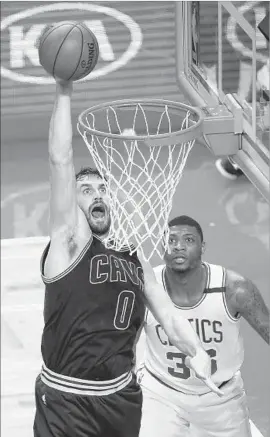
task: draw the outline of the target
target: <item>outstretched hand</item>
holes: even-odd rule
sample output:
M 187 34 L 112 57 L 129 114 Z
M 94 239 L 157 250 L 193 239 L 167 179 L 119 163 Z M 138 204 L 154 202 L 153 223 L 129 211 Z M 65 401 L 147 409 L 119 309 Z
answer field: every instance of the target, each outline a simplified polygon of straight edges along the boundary
M 198 352 L 194 357 L 187 357 L 185 361 L 186 365 L 195 372 L 197 378 L 206 384 L 211 391 L 215 393 L 219 396 L 223 396 L 224 394 L 216 385 L 212 380 L 211 375 L 211 359 L 207 353 L 207 352 L 203 351 Z
M 56 88 L 59 93 L 63 95 L 67 95 L 70 96 L 72 95 L 73 87 L 73 82 L 71 81 L 67 81 L 57 78 L 55 78 L 56 82 Z

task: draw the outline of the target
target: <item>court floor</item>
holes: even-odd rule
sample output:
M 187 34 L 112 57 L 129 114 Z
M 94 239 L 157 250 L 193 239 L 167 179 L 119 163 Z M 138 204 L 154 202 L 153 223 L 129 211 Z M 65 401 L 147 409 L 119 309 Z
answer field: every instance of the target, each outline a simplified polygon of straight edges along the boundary
M 234 182 L 225 180 L 218 174 L 214 165 L 214 159 L 207 150 L 198 144 L 194 148 L 189 158 L 186 170 L 177 191 L 171 216 L 189 214 L 200 222 L 204 230 L 207 247 L 205 258 L 209 262 L 222 264 L 226 267 L 234 269 L 247 276 L 255 282 L 261 291 L 269 307 L 270 306 L 268 269 L 269 249 L 269 231 L 268 227 L 269 213 L 268 205 L 258 194 L 255 189 L 244 177 Z M 15 247 L 5 252 L 2 249 L 2 271 L 6 261 L 8 265 L 9 288 L 2 287 L 2 367 L 2 437 L 30 437 L 34 408 L 33 388 L 35 379 L 40 367 L 40 339 L 42 324 L 43 288 L 37 285 L 39 259 L 38 255 L 28 270 L 26 265 L 29 253 L 27 248 L 19 249 Z M 251 417 L 254 424 L 254 437 L 260 437 L 259 431 L 266 437 L 269 427 L 268 411 L 269 399 L 269 348 L 246 323 L 242 322 L 246 353 L 243 374 L 248 397 Z M 9 202 L 17 198 L 17 204 L 35 205 L 47 196 L 46 165 L 46 148 L 38 147 L 42 152 L 39 156 L 35 155 L 35 162 L 24 159 L 24 165 L 17 168 L 17 184 L 7 184 L 3 186 L 2 203 L 2 220 L 8 221 L 12 220 L 12 211 Z M 76 165 L 86 163 L 87 156 L 85 151 L 77 155 Z M 12 172 L 15 162 L 5 161 L 5 172 Z M 29 179 L 32 190 L 26 199 L 18 194 L 29 190 Z M 28 145 L 28 157 L 34 151 L 30 149 L 37 145 Z M 44 224 L 41 228 L 41 234 L 46 235 Z M 160 261 L 156 257 L 154 265 Z

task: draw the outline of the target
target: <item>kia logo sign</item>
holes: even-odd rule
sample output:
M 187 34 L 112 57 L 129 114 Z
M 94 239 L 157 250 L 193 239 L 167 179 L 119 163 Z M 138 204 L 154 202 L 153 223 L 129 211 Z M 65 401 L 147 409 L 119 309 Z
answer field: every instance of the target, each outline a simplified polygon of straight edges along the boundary
M 35 182 L 32 186 L 27 186 L 11 192 L 2 197 L 1 202 L 2 226 L 2 235 L 5 235 L 5 238 L 18 238 L 35 236 L 46 235 L 48 228 L 49 205 L 50 185 L 48 182 L 44 183 Z
M 9 40 L 9 65 L 4 66 L 2 61 L 1 71 L 1 75 L 6 78 L 25 83 L 40 84 L 51 84 L 55 83 L 55 79 L 47 75 L 39 64 L 38 53 L 36 46 L 36 42 L 48 23 L 44 23 L 44 13 L 48 13 L 53 12 L 52 17 L 53 22 L 63 21 L 67 16 L 62 11 L 79 11 L 80 15 L 84 12 L 84 22 L 95 34 L 98 40 L 100 48 L 100 60 L 102 65 L 97 67 L 90 75 L 77 82 L 82 82 L 94 79 L 108 74 L 126 65 L 130 60 L 136 56 L 142 44 L 142 33 L 138 24 L 129 16 L 115 9 L 95 4 L 88 3 L 62 2 L 39 6 L 8 16 L 1 21 L 1 32 L 7 32 Z M 126 42 L 126 46 L 121 54 L 116 54 L 108 36 L 106 28 L 103 22 L 107 18 L 116 20 L 115 27 L 121 35 L 123 32 L 123 41 Z M 76 22 L 76 13 L 73 13 L 69 18 Z M 28 19 L 27 29 L 22 21 Z M 57 11 L 59 14 L 59 18 L 55 19 Z M 27 70 L 27 75 L 22 72 L 23 69 Z M 29 74 L 29 70 L 33 70 L 33 75 Z

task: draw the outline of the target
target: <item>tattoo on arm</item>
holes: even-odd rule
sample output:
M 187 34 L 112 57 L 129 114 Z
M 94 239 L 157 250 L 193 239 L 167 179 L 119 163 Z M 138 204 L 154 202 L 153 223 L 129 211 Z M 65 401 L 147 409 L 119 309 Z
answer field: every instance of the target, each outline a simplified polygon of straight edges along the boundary
M 269 344 L 269 311 L 259 291 L 255 285 L 249 280 L 244 278 L 239 278 L 234 280 L 233 287 L 234 287 L 236 307 L 238 311 L 245 319 L 265 341 Z

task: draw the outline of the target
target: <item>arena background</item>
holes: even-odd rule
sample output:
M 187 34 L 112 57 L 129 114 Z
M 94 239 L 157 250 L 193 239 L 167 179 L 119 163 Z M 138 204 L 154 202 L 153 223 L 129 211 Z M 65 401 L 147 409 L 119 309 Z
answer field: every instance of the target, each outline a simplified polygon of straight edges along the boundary
M 68 3 L 61 2 L 62 11 L 46 11 L 23 18 L 23 13 L 33 7 L 55 5 L 51 2 L 1 2 L 2 25 L 1 52 L 2 77 L 1 84 L 1 187 L 2 239 L 47 235 L 48 195 L 47 142 L 49 120 L 53 101 L 54 85 L 45 83 L 48 79 L 38 64 L 37 53 L 34 44 L 43 27 L 49 22 L 67 20 L 84 20 L 94 26 L 99 35 L 101 52 L 95 79 L 74 85 L 73 114 L 75 162 L 76 169 L 85 164 L 91 164 L 91 159 L 76 131 L 76 121 L 78 114 L 92 104 L 124 98 L 151 97 L 183 101 L 183 97 L 177 85 L 175 66 L 175 39 L 174 2 L 108 2 L 82 3 L 91 6 L 91 10 L 63 10 Z M 214 165 L 214 158 L 201 144 L 196 144 L 191 154 L 182 180 L 176 194 L 172 215 L 189 214 L 200 222 L 204 230 L 208 249 L 205 257 L 208 261 L 234 269 L 249 277 L 258 285 L 269 307 L 270 302 L 268 269 L 269 251 L 269 209 L 266 201 L 259 196 L 255 189 L 244 177 L 234 182 L 227 181 L 218 174 Z M 269 350 L 260 338 L 243 322 L 246 355 L 243 371 L 252 420 L 266 437 L 269 427 L 268 415 L 269 397 Z M 255 20 L 265 13 L 266 2 L 254 2 L 254 7 L 248 19 Z M 15 305 L 21 290 L 17 290 L 9 299 L 9 306 Z M 239 62 L 235 62 L 234 78 L 238 76 Z M 101 11 L 100 7 L 110 7 L 111 11 Z M 120 13 L 126 14 L 127 18 L 122 22 Z M 18 13 L 8 22 L 5 18 Z M 15 415 L 10 414 L 11 421 L 15 419 Z M 228 43 L 228 50 L 232 50 Z

